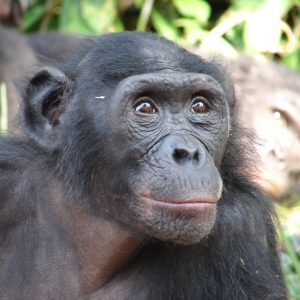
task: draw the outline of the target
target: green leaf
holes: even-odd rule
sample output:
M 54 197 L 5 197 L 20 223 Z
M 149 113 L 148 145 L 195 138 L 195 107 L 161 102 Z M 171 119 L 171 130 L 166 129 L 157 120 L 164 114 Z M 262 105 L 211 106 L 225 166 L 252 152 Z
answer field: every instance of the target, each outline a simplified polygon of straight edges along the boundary
M 83 33 L 91 33 L 93 34 L 111 31 L 115 31 L 119 24 L 115 22 L 117 15 L 117 4 L 116 0 L 87 0 L 83 1 L 77 0 L 64 0 L 62 10 L 60 17 L 59 26 L 62 31 L 78 32 Z
M 153 25 L 157 32 L 167 38 L 168 39 L 177 41 L 176 40 L 178 39 L 179 35 L 178 29 L 173 25 L 157 11 L 158 10 L 153 9 L 151 17 Z
M 197 20 L 191 19 L 184 18 L 180 19 L 176 19 L 174 22 L 175 26 L 176 26 L 183 29 L 184 33 L 184 39 L 188 45 L 194 45 L 201 41 L 207 33 L 203 28 L 202 28 Z
M 185 17 L 189 17 L 197 19 L 201 24 L 207 24 L 207 22 L 211 14 L 211 8 L 209 4 L 205 1 L 197 0 L 184 0 L 186 1 L 178 0 L 173 0 L 173 3 L 176 8 L 180 14 L 181 14 Z
M 300 71 L 300 49 L 297 49 L 297 50 L 288 55 L 287 55 L 282 58 L 283 63 L 287 66 L 293 69 Z
M 143 5 L 144 0 L 134 0 L 134 4 L 137 8 L 141 8 Z
M 24 20 L 21 27 L 22 30 L 25 31 L 29 30 L 32 26 L 42 19 L 42 18 L 45 13 L 45 5 L 41 4 L 33 6 L 26 12 Z

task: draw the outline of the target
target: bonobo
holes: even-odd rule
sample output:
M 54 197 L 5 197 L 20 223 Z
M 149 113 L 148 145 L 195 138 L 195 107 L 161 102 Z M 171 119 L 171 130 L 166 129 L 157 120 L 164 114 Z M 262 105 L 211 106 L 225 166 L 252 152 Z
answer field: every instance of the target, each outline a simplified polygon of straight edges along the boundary
M 246 132 L 238 126 L 233 112 L 234 94 L 229 77 L 219 64 L 206 61 L 163 39 L 149 33 L 129 33 L 102 35 L 81 47 L 68 63 L 60 69 L 45 67 L 36 72 L 23 90 L 23 109 L 24 135 L 1 137 L 0 148 L 0 262 L 0 299 L 213 299 L 287 299 L 277 254 L 273 206 L 251 181 L 254 162 Z
M 243 123 L 255 129 L 258 135 L 259 142 L 256 146 L 258 152 L 261 156 L 264 167 L 258 175 L 259 183 L 266 188 L 268 193 L 277 198 L 286 196 L 291 192 L 300 193 L 300 124 L 299 120 L 300 108 L 300 74 L 273 62 L 266 62 L 253 59 L 246 57 L 240 57 L 240 59 L 230 63 L 233 70 L 233 79 L 236 84 L 237 106 L 236 105 L 237 114 Z

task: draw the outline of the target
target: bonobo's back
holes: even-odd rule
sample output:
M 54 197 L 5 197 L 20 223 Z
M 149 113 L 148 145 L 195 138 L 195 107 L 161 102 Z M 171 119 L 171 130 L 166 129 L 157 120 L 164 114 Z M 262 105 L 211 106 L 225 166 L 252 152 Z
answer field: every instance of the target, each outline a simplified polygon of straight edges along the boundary
M 287 299 L 278 256 L 272 204 L 252 182 L 254 159 L 251 155 L 251 141 L 245 131 L 238 126 L 233 110 L 235 99 L 230 78 L 221 66 L 189 53 L 172 43 L 152 34 L 129 32 L 93 37 L 90 43 L 67 61 L 68 68 L 42 67 L 29 79 L 23 93 L 24 137 L 0 138 L 0 262 L 0 299 L 156 299 L 206 299 L 210 300 L 247 299 Z

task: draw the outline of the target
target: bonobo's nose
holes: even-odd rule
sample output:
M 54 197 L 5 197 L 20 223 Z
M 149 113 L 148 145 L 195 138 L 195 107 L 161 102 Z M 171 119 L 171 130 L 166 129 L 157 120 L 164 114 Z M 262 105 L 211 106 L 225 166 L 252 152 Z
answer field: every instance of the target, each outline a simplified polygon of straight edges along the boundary
M 181 148 L 175 148 L 173 152 L 173 157 L 176 162 L 181 163 L 185 162 L 186 161 L 191 161 L 195 163 L 197 163 L 199 160 L 199 151 L 196 149 L 187 149 L 183 147 L 179 147 Z
M 191 163 L 195 165 L 199 165 L 200 155 L 200 141 L 196 140 L 194 137 L 190 136 L 183 136 L 178 135 L 174 136 L 171 136 L 167 137 L 166 144 L 169 153 L 177 164 L 182 164 Z

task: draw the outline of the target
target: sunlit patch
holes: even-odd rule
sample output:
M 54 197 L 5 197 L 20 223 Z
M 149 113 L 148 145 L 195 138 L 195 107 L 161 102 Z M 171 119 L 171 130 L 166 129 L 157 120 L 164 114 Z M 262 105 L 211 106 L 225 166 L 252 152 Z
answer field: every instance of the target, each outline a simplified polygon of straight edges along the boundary
M 281 117 L 281 113 L 279 111 L 275 111 L 273 114 L 273 116 L 275 120 L 279 120 Z
M 99 100 L 105 99 L 105 96 L 96 96 L 95 99 L 101 99 Z

